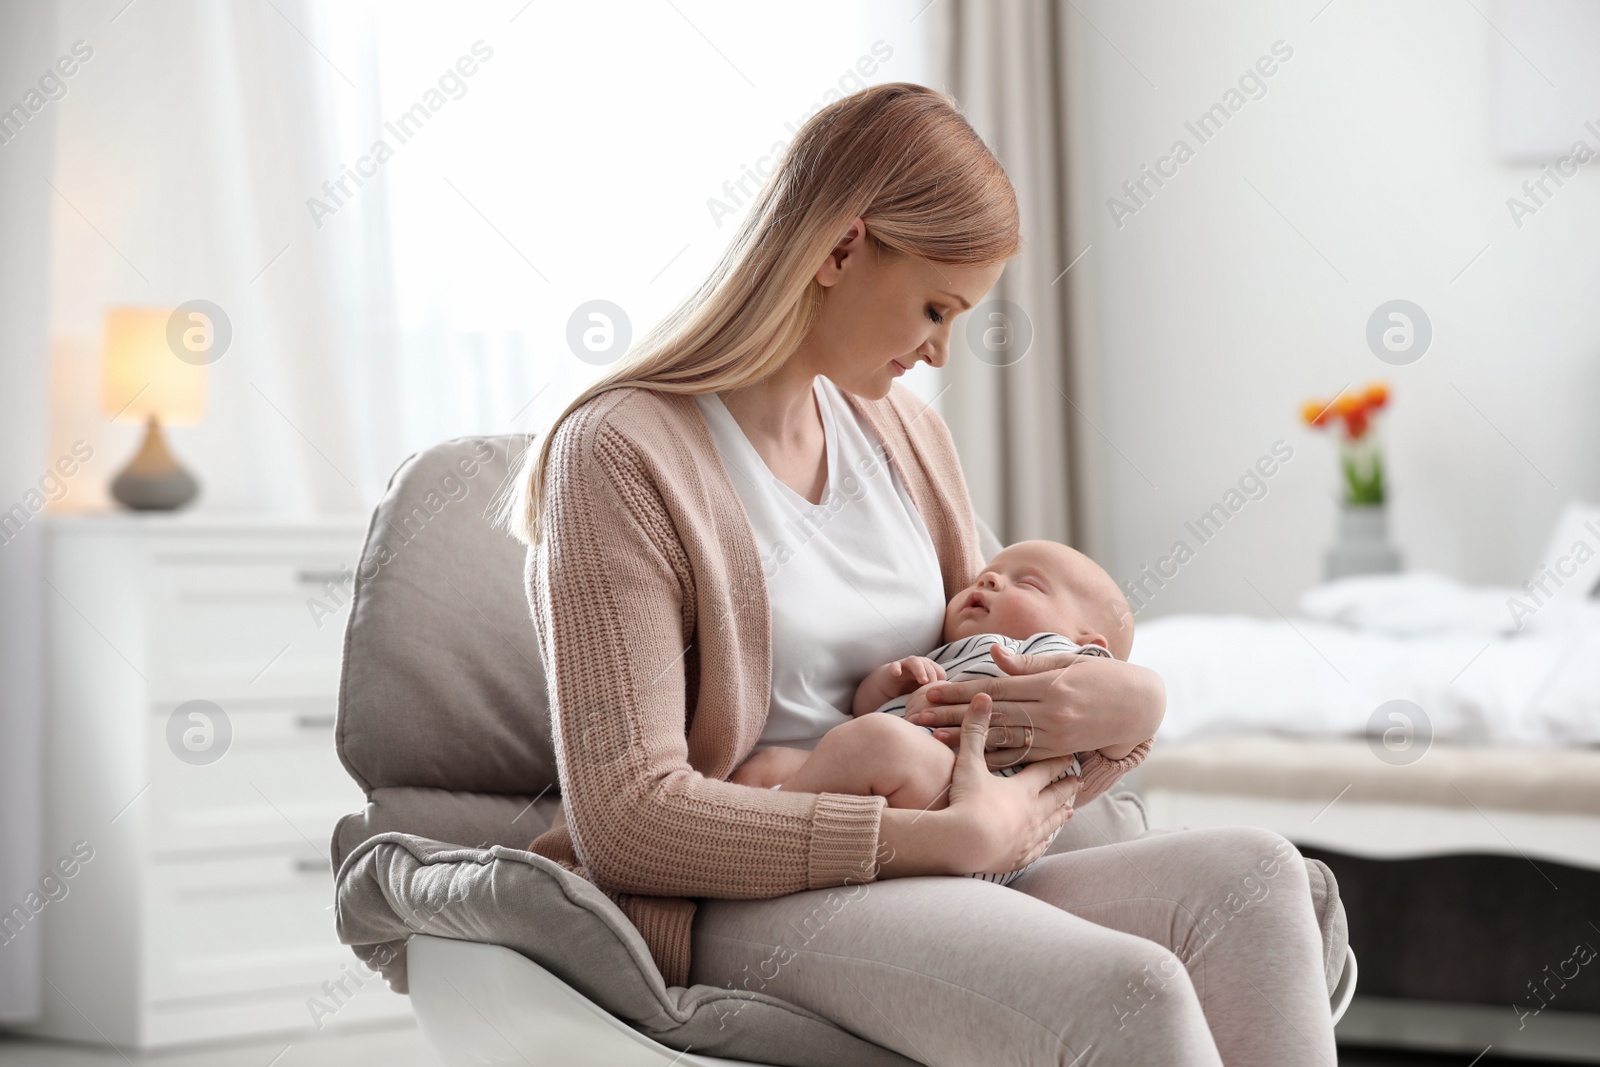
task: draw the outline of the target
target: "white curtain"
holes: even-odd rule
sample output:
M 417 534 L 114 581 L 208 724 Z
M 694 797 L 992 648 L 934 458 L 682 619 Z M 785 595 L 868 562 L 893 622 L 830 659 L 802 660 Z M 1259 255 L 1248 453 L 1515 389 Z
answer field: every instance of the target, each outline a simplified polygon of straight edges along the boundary
M 1011 262 L 987 300 L 1009 302 L 1010 306 L 983 304 L 967 314 L 971 326 L 957 330 L 946 375 L 949 386 L 941 406 L 959 449 L 975 506 L 1007 544 L 1027 537 L 1075 541 L 1071 452 L 1076 413 L 1071 388 L 1066 271 L 1083 249 L 1070 246 L 1067 231 L 1064 42 L 1060 5 L 1023 0 L 947 0 L 927 13 L 935 21 L 932 56 L 940 72 L 938 85 L 956 98 L 973 126 L 1004 165 L 1015 188 L 1022 217 L 1023 251 Z M 1015 347 L 1023 330 L 1031 331 L 1031 343 L 1019 358 Z M 978 352 L 967 341 L 976 331 L 988 333 Z
M 55 111 L 43 104 L 17 129 L 2 126 L 7 139 L 0 146 L 0 386 L 0 522 L 6 523 L 0 546 L 0 723 L 0 879 L 0 914 L 21 903 L 44 873 L 41 816 L 41 606 L 39 484 L 48 464 L 47 302 L 50 250 L 48 220 Z M 10 108 L 54 62 L 55 8 L 46 4 L 0 4 L 0 71 L 5 73 L 3 107 Z M 0 1023 L 31 1018 L 40 1008 L 39 940 L 36 929 L 0 947 Z
M 308 38 L 321 37 L 315 12 L 307 0 L 225 5 L 181 0 L 126 9 L 64 12 L 59 48 L 81 39 L 93 49 L 58 108 L 61 134 L 53 197 L 57 264 L 52 320 L 55 389 L 51 448 L 61 453 L 82 437 L 95 449 L 94 476 L 76 487 L 65 508 L 105 506 L 104 486 L 134 448 L 138 427 L 109 424 L 98 386 L 101 322 L 107 305 L 176 305 L 199 298 L 218 304 L 231 324 L 232 344 L 212 366 L 208 411 L 200 425 L 171 429 L 173 449 L 201 480 L 203 509 L 304 515 L 357 510 L 370 504 L 395 459 L 387 422 L 374 414 L 384 408 L 383 351 L 393 316 L 384 185 L 381 180 L 319 229 L 305 201 L 340 170 L 334 81 L 356 98 L 373 73 L 350 61 L 345 74 L 334 74 Z

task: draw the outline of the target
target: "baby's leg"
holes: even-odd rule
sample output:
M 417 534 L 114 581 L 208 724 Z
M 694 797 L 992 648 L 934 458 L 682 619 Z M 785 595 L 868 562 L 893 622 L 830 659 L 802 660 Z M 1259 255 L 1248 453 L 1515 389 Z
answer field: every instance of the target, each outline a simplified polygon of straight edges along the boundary
M 785 791 L 819 793 L 825 792 L 886 796 L 891 807 L 928 810 L 946 807 L 956 753 L 922 728 L 893 715 L 872 713 L 832 728 L 820 740 L 809 758 L 782 786 Z

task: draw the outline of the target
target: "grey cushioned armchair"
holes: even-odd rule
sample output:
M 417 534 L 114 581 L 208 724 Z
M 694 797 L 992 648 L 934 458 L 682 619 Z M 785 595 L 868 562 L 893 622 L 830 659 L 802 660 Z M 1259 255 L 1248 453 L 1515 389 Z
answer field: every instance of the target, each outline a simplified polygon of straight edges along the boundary
M 597 887 L 523 848 L 548 826 L 560 802 L 542 665 L 524 591 L 525 548 L 489 523 L 486 512 L 530 438 L 512 435 L 452 440 L 414 455 L 397 470 L 370 522 L 346 632 L 336 740 L 341 760 L 369 798 L 364 809 L 340 820 L 332 840 L 338 936 L 398 991 L 410 992 L 424 1034 L 449 1064 L 718 1064 L 733 1060 L 807 1067 L 842 1063 L 907 1067 L 912 1061 L 845 1031 L 828 1020 L 771 996 L 708 986 L 667 987 L 637 931 Z M 1147 830 L 1142 807 L 1130 793 L 1098 797 L 1061 831 L 1055 851 L 1126 839 Z M 1335 887 L 1313 874 L 1330 949 L 1343 961 L 1342 918 Z M 1000 547 L 985 528 L 987 556 Z

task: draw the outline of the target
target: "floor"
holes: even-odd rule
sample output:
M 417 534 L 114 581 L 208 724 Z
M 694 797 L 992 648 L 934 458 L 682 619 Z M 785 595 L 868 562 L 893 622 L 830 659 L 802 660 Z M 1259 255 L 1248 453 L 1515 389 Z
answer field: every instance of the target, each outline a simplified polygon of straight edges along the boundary
M 1340 1067 L 1469 1067 L 1470 1063 L 1482 1067 L 1536 1067 L 1552 1067 L 1553 1061 L 1503 1058 L 1487 1054 L 1475 1060 L 1472 1054 L 1421 1054 L 1341 1047 L 1339 1051 Z
M 140 1067 L 346 1067 L 351 1064 L 381 1064 L 385 1067 L 440 1067 L 440 1060 L 431 1052 L 413 1023 L 295 1039 L 205 1046 L 153 1055 L 143 1055 L 127 1049 L 125 1054 L 101 1047 L 0 1039 L 0 1067 L 127 1067 L 131 1064 Z
M 439 1067 L 440 1062 L 430 1051 L 413 1025 L 303 1038 L 294 1042 L 280 1041 L 205 1047 L 178 1052 L 142 1056 L 129 1051 L 126 1057 L 115 1051 L 52 1043 L 0 1040 L 0 1067 L 108 1067 L 131 1064 L 140 1067 L 331 1067 L 352 1064 L 382 1064 L 386 1067 Z M 1469 1055 L 1426 1055 L 1341 1048 L 1340 1067 L 1467 1067 L 1474 1062 Z M 1508 1067 L 1515 1064 L 1531 1065 L 1550 1061 L 1511 1060 L 1485 1056 L 1475 1062 L 1480 1067 Z

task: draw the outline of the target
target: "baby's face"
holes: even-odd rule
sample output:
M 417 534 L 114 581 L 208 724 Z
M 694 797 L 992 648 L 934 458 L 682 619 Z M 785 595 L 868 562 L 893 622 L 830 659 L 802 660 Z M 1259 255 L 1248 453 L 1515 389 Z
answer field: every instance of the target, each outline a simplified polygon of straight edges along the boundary
M 1125 659 L 1132 644 L 1132 618 L 1123 595 L 1106 572 L 1080 552 L 1055 542 L 1038 540 L 1009 545 L 994 557 L 972 584 L 951 598 L 946 611 L 943 638 L 946 642 L 991 632 L 1022 640 L 1040 632 L 1056 632 L 1079 644 L 1098 644 L 1120 659 Z

